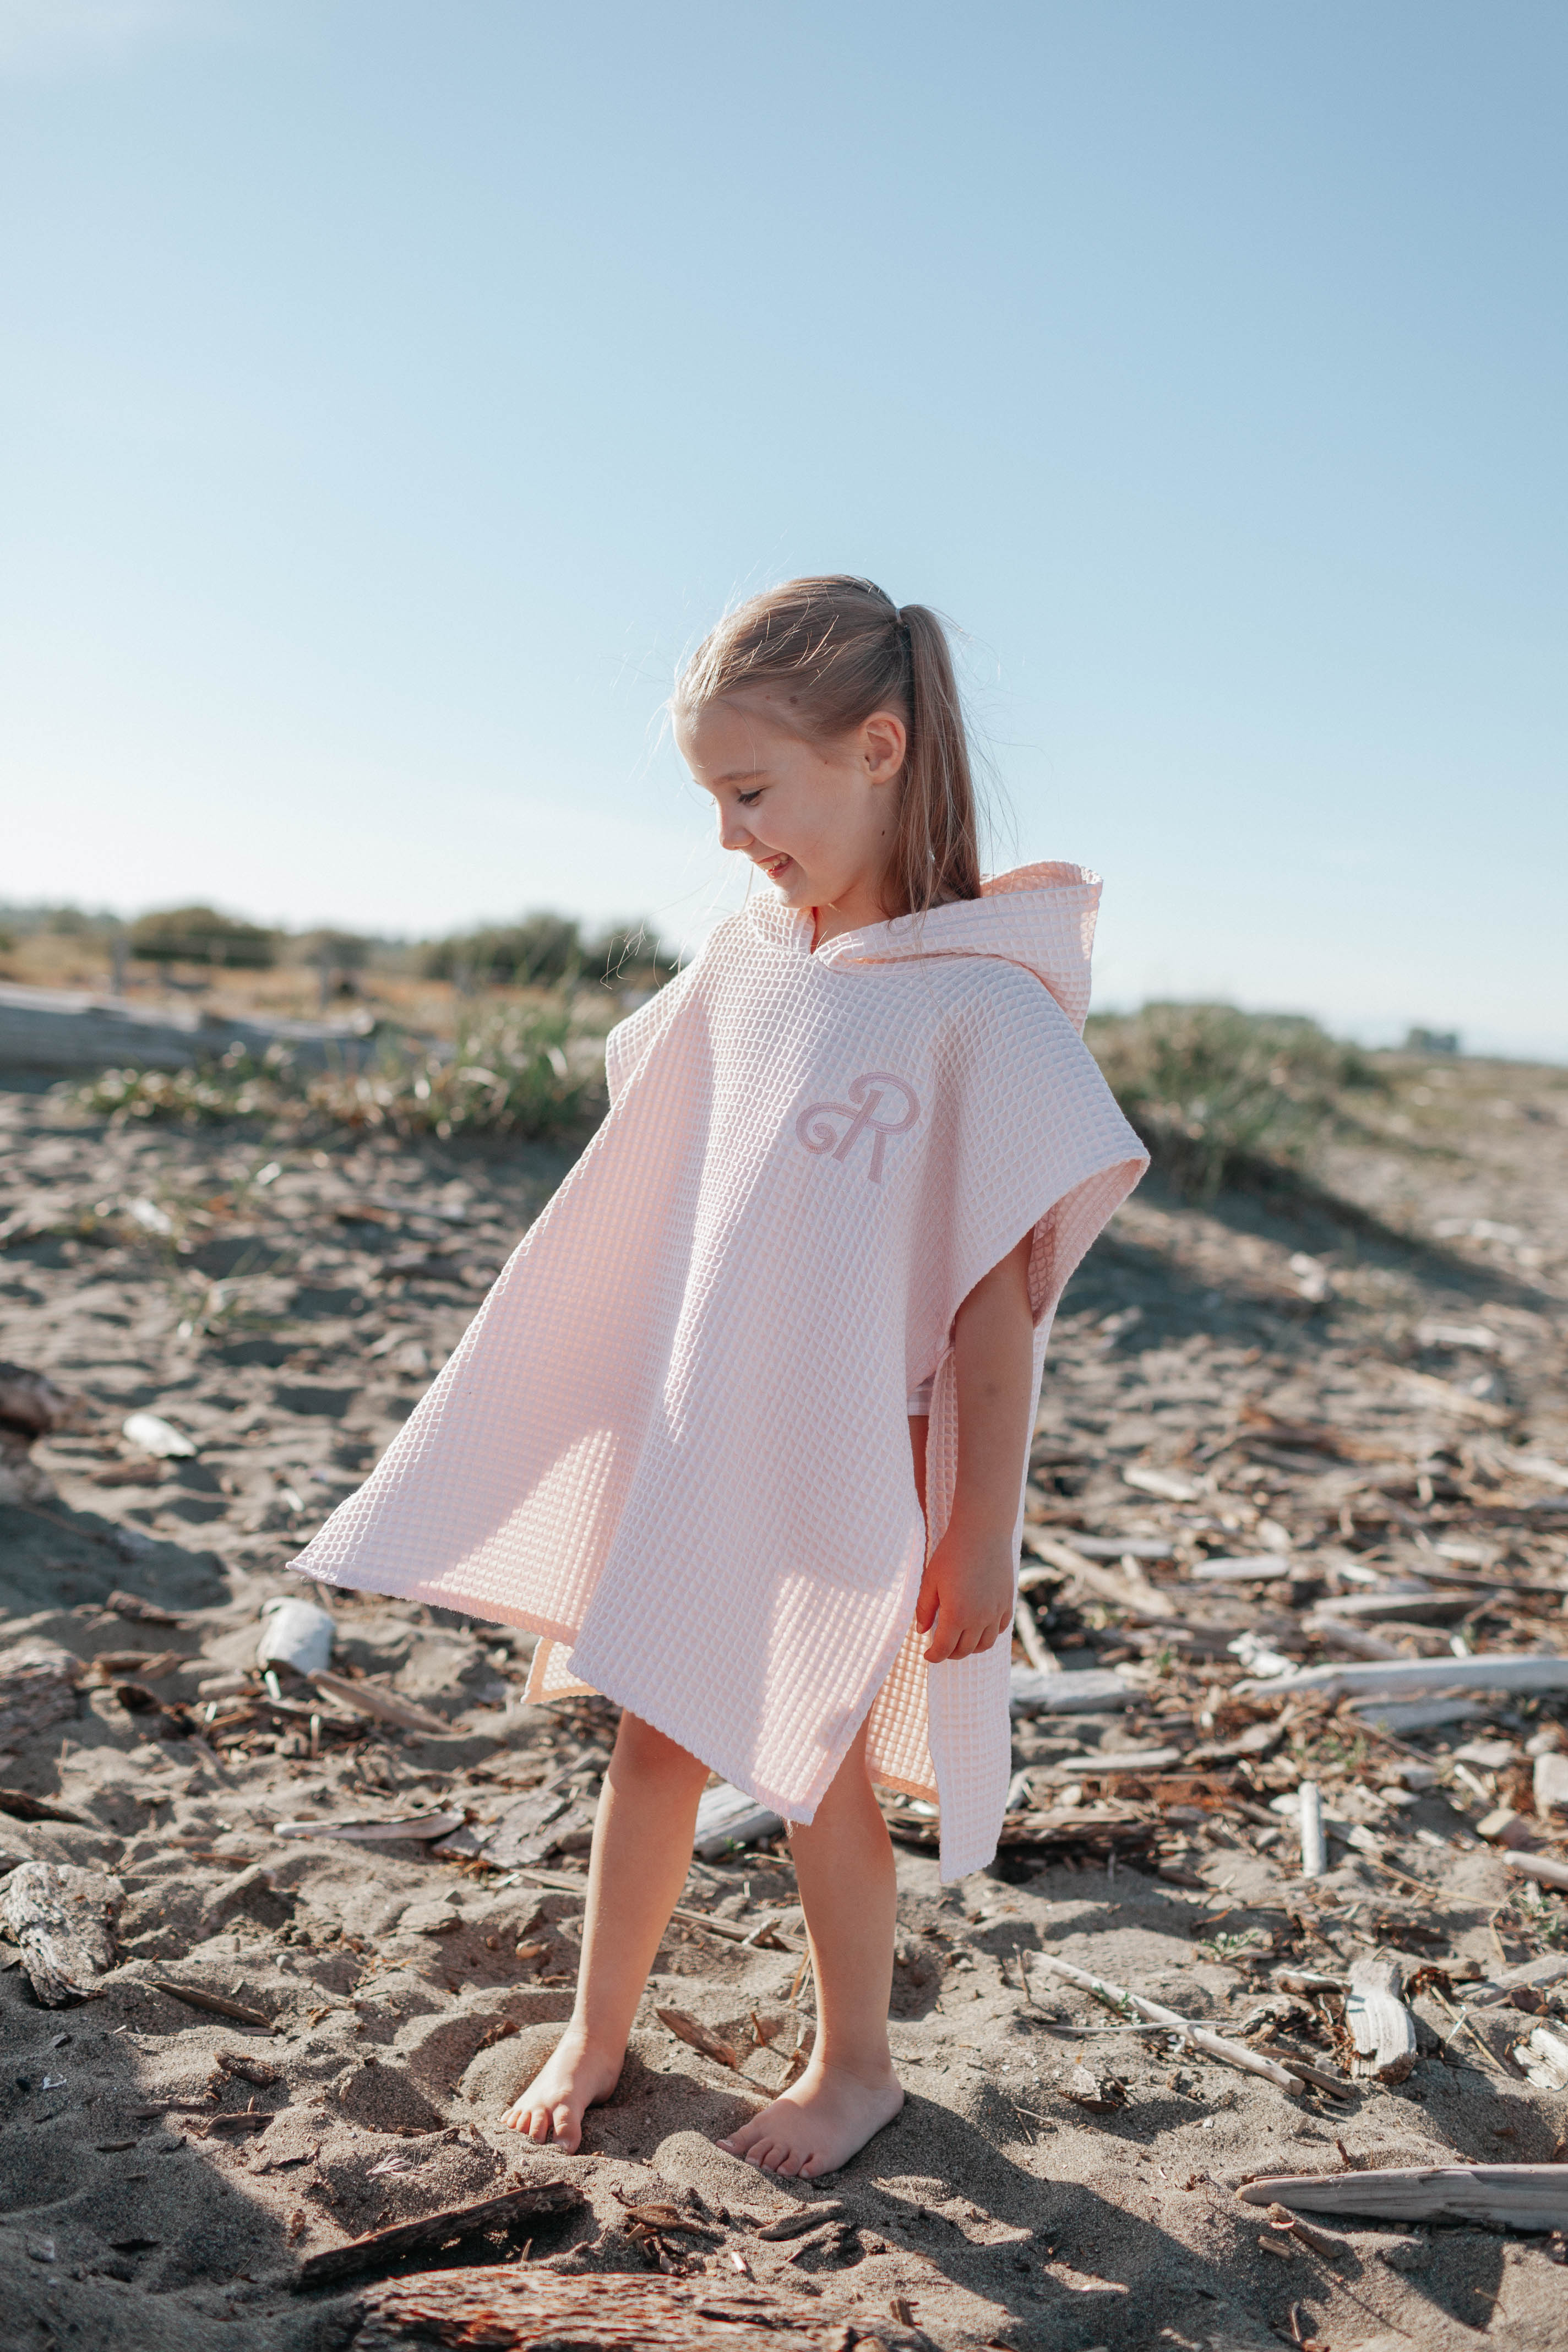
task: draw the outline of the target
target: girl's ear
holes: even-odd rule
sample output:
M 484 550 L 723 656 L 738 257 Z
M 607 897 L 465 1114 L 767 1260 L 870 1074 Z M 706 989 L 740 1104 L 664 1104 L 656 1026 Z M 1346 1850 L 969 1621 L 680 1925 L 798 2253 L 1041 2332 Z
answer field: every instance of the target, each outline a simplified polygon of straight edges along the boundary
M 875 785 L 893 782 L 902 771 L 908 748 L 908 730 L 905 722 L 895 711 L 877 710 L 865 720 L 858 730 L 859 747 L 868 782 Z

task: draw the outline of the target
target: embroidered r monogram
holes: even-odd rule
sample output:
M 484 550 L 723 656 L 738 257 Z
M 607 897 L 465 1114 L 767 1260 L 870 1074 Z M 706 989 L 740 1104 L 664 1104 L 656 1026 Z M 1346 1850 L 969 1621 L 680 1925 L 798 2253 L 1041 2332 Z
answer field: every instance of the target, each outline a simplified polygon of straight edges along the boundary
M 868 1180 L 880 1184 L 887 1139 L 913 1128 L 921 1115 L 921 1106 L 913 1091 L 904 1081 L 886 1072 L 870 1071 L 860 1075 L 848 1084 L 849 1102 L 821 1101 L 806 1106 L 796 1118 L 796 1136 L 807 1150 L 818 1154 L 828 1152 L 840 1163 L 846 1160 L 864 1132 L 872 1135 Z M 901 1118 L 878 1116 L 889 1089 L 892 1091 L 889 1108 L 900 1100 L 904 1107 Z M 840 1138 L 836 1120 L 847 1119 L 848 1125 Z

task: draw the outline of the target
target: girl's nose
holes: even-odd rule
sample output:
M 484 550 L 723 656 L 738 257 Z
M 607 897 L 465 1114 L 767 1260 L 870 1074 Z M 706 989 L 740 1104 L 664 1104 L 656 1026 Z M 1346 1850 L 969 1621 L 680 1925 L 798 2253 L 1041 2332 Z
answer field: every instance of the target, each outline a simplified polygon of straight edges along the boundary
M 743 850 L 750 845 L 753 838 L 742 818 L 742 813 L 735 809 L 725 810 L 721 805 L 719 810 L 719 825 L 721 846 L 727 851 Z

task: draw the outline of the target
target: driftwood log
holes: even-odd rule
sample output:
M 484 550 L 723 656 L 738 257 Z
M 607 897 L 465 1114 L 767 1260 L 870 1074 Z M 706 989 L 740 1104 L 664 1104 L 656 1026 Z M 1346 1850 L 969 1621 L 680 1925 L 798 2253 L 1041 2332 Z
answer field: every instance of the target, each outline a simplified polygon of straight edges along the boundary
M 372 2271 L 386 2271 L 411 2253 L 433 2252 L 479 2234 L 515 2229 L 521 2224 L 569 2211 L 584 2202 L 581 2190 L 568 2182 L 522 2183 L 480 2200 L 374 2232 L 305 2259 L 292 2282 L 297 2290 L 310 2289 Z M 464 2337 L 455 2334 L 436 2341 L 505 2343 L 508 2337 Z M 412 2340 L 411 2334 L 384 2339 L 393 2342 Z M 517 2273 L 508 2267 L 500 2275 L 513 2278 Z
M 1014 1716 L 1050 1713 L 1094 1712 L 1125 1706 L 1132 1696 L 1133 1686 L 1110 1669 L 1067 1670 L 1047 1675 L 1032 1667 L 1014 1666 L 1010 1677 L 1010 1710 Z
M 1404 1975 L 1399 1959 L 1386 1953 L 1359 1956 L 1351 1965 L 1344 2019 L 1356 2046 L 1352 2070 L 1359 2078 L 1371 2077 L 1389 2084 L 1406 2081 L 1415 2065 L 1417 2049 L 1415 2021 L 1402 2000 Z
M 1465 2165 L 1258 2178 L 1242 2187 L 1237 2195 L 1247 2203 L 1378 2219 L 1492 2223 L 1541 2231 L 1568 2230 L 1568 2165 L 1534 2164 L 1504 2166 Z
M 820 2300 L 778 2296 L 751 2281 L 672 2280 L 644 2274 L 593 2273 L 571 2276 L 510 2264 L 420 2273 L 380 2287 L 365 2295 L 349 2347 L 353 2352 L 405 2352 L 413 2346 L 484 2347 L 484 2352 L 513 2352 L 513 2347 L 573 2347 L 573 2352 L 910 2352 L 921 2340 L 909 2328 L 879 2321 L 873 2335 Z
M 1284 1697 L 1310 1690 L 1331 1699 L 1344 1696 L 1394 1699 L 1450 1690 L 1535 1693 L 1568 1689 L 1568 1657 L 1490 1653 L 1469 1656 L 1312 1667 L 1266 1678 L 1247 1678 L 1233 1685 L 1232 1698 Z
M 114 1066 L 176 1070 L 215 1060 L 237 1046 L 258 1061 L 272 1045 L 283 1045 L 302 1067 L 358 1066 L 376 1050 L 382 1036 L 398 1036 L 397 1030 L 353 1017 L 339 1022 L 291 1020 L 246 1021 L 196 1008 L 145 1009 L 108 995 L 0 982 L 0 1065 L 14 1068 L 93 1072 Z
M 113 1966 L 114 1955 L 113 1926 L 125 1892 L 121 1882 L 100 1872 L 32 1860 L 12 1871 L 0 1892 L 0 1921 L 21 1948 L 23 1964 L 39 2000 L 51 2008 L 90 1995 L 97 1979 Z

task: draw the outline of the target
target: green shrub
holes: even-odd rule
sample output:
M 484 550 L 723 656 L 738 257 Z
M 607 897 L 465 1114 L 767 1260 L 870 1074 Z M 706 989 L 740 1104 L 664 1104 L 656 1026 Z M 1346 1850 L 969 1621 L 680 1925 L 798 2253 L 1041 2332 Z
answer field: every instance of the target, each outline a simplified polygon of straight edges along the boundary
M 1132 1015 L 1091 1015 L 1084 1034 L 1121 1108 L 1163 1171 L 1190 1198 L 1211 1200 L 1223 1184 L 1258 1171 L 1261 1163 L 1293 1164 L 1338 1121 L 1342 1090 L 1378 1083 L 1368 1061 L 1357 1049 L 1341 1045 L 1307 1016 L 1248 1013 L 1226 1004 L 1152 1003 Z
M 120 1122 L 130 1119 L 170 1120 L 189 1126 L 236 1119 L 256 1119 L 291 1132 L 332 1127 L 385 1129 L 403 1136 L 495 1132 L 528 1139 L 584 1137 L 605 1109 L 602 1038 L 573 1030 L 569 1013 L 560 1005 L 527 1004 L 479 1009 L 459 1031 L 455 1054 L 410 1056 L 390 1042 L 368 1066 L 303 1070 L 286 1047 L 272 1045 L 258 1061 L 236 1047 L 213 1065 L 179 1072 L 110 1069 L 70 1093 L 79 1106 Z
M 323 965 L 342 974 L 363 970 L 369 960 L 374 943 L 369 938 L 328 928 L 316 929 L 296 936 L 289 943 L 290 960 L 320 968 Z
M 432 943 L 425 951 L 422 969 L 426 978 L 452 981 L 468 985 L 501 984 L 548 986 L 574 978 L 582 967 L 584 950 L 577 922 L 548 912 L 537 912 L 510 926 L 487 927 Z
M 546 912 L 536 912 L 510 926 L 491 926 L 430 943 L 421 953 L 421 971 L 426 978 L 458 982 L 461 986 L 554 986 L 580 979 L 614 988 L 657 984 L 675 970 L 675 958 L 647 924 L 631 922 L 611 926 L 585 941 L 575 920 Z
M 276 935 L 262 927 L 225 916 L 207 907 L 195 906 L 146 914 L 130 927 L 129 944 L 132 956 L 146 961 L 195 963 L 234 969 L 266 969 L 275 961 Z

